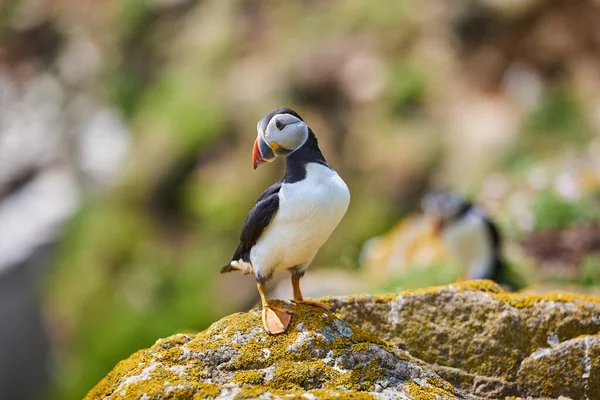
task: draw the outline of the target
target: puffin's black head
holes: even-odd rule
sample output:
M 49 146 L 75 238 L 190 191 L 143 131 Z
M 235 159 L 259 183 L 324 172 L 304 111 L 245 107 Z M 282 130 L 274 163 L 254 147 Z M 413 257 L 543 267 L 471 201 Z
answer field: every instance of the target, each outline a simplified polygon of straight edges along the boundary
M 309 129 L 300 116 L 294 111 L 288 108 L 278 108 L 264 116 L 257 124 L 257 130 L 258 134 L 253 149 L 253 167 L 256 169 L 258 165 L 272 161 L 277 157 L 285 157 L 302 147 L 309 137 Z
M 446 191 L 436 191 L 428 193 L 423 199 L 422 204 L 423 210 L 428 218 L 430 219 L 434 233 L 439 234 L 444 226 L 450 222 L 461 218 L 472 206 L 468 201 L 453 193 Z

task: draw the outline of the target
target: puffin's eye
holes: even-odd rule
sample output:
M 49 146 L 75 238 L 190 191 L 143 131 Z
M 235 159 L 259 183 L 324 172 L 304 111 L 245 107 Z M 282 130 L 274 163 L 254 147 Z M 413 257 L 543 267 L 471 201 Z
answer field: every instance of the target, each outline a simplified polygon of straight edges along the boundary
M 286 126 L 285 123 L 284 123 L 280 120 L 276 120 L 276 123 L 275 124 L 277 129 L 280 131 Z

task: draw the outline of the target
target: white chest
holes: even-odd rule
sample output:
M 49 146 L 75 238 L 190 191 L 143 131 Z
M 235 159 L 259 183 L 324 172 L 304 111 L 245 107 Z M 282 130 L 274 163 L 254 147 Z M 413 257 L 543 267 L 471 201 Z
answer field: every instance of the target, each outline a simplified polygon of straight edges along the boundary
M 296 183 L 283 185 L 279 194 L 280 200 L 278 216 L 283 221 L 308 223 L 312 222 L 316 228 L 323 228 L 333 221 L 337 224 L 346 211 L 349 204 L 350 196 L 349 191 L 345 183 L 336 172 L 320 164 L 308 164 L 307 169 L 307 174 L 305 179 Z
M 264 269 L 284 269 L 310 262 L 320 248 L 327 240 L 344 215 L 348 207 L 350 199 L 350 194 L 346 185 L 336 172 L 322 165 L 310 163 L 307 167 L 307 173 L 304 180 L 291 184 L 284 184 L 279 193 L 279 208 L 271 224 L 253 248 L 251 254 L 251 260 L 255 268 Z
M 472 209 L 468 214 L 458 221 L 454 222 L 445 228 L 443 234 L 443 238 L 449 250 L 457 260 L 464 267 L 469 268 L 469 277 L 476 277 L 485 276 L 491 265 L 493 254 L 493 250 L 491 246 L 491 240 L 488 236 L 487 228 L 482 217 L 476 209 Z

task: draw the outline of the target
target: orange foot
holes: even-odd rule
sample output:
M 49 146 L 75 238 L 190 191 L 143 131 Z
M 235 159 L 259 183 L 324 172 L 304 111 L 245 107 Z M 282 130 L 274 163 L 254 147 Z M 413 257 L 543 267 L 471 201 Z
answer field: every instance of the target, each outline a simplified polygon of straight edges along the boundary
M 262 320 L 264 328 L 269 334 L 275 335 L 280 334 L 285 332 L 291 320 L 291 312 L 283 308 L 276 307 L 272 306 L 263 306 L 262 313 Z

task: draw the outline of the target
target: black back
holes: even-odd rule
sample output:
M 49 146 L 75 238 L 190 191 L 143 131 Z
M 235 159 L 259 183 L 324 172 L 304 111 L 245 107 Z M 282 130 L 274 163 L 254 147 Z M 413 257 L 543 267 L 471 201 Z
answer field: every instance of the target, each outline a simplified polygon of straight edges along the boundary
M 270 187 L 260 196 L 252 209 L 249 213 L 242 228 L 240 236 L 240 242 L 232 257 L 232 261 L 242 259 L 249 262 L 249 254 L 252 247 L 258 240 L 261 235 L 277 212 L 279 205 L 279 191 L 283 183 L 283 178 Z

